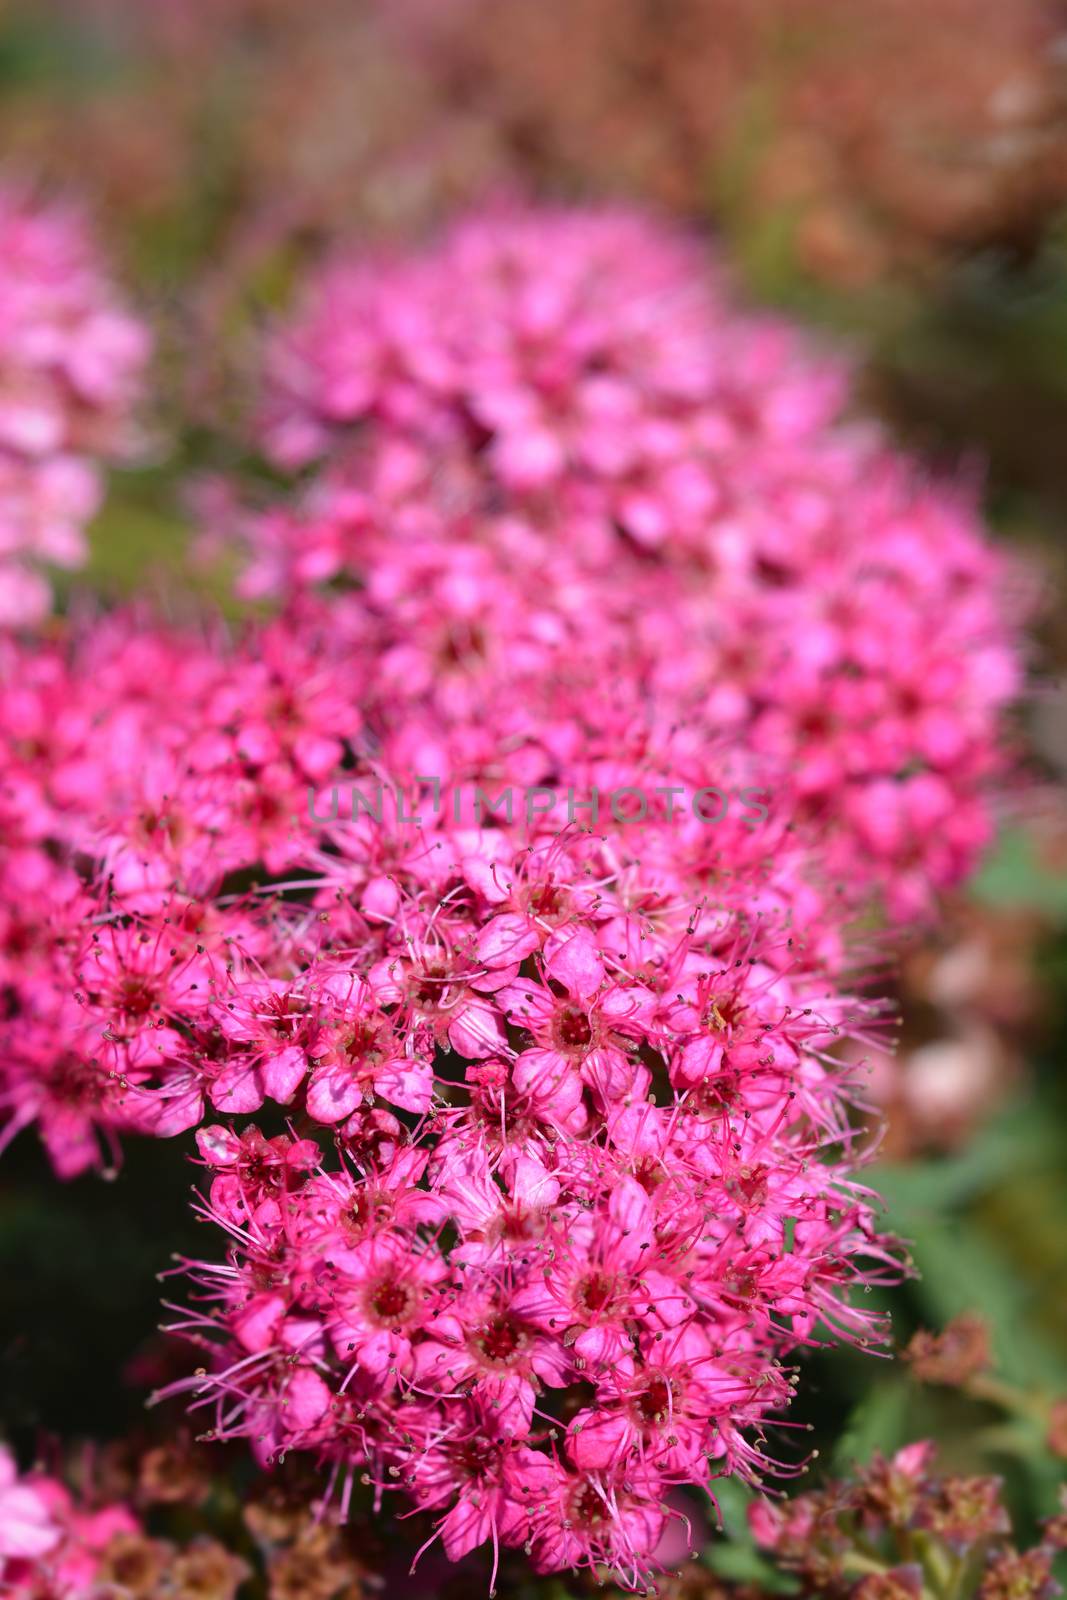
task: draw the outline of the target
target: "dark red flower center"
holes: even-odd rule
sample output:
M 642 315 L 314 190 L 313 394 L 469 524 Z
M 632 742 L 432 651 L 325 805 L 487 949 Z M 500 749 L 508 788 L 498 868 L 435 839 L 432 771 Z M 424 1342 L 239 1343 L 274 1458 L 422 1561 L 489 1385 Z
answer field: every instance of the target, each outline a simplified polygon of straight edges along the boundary
M 762 1203 L 767 1198 L 767 1168 L 762 1165 L 752 1167 L 743 1166 L 739 1171 L 736 1180 L 737 1189 L 745 1201 L 750 1204 Z
M 602 1273 L 594 1273 L 585 1278 L 580 1286 L 577 1298 L 580 1305 L 588 1312 L 595 1313 L 603 1309 L 611 1297 L 613 1290 L 612 1280 Z
M 97 1069 L 82 1058 L 72 1053 L 63 1053 L 48 1070 L 47 1081 L 54 1096 L 71 1108 L 96 1104 L 103 1098 L 103 1082 Z
M 756 1272 L 750 1269 L 745 1270 L 737 1269 L 726 1273 L 723 1280 L 723 1288 L 726 1294 L 740 1300 L 748 1300 L 753 1296 L 758 1282 L 758 1277 Z
M 577 1006 L 565 1006 L 557 1018 L 556 1035 L 559 1045 L 565 1049 L 584 1049 L 592 1043 L 593 1031 L 588 1015 Z
M 365 1184 L 357 1192 L 343 1215 L 343 1219 L 351 1229 L 361 1232 L 371 1224 L 383 1225 L 389 1221 L 394 1209 L 394 1203 L 389 1193 L 375 1192 Z
M 528 897 L 528 907 L 533 915 L 544 917 L 552 916 L 558 914 L 562 908 L 562 898 L 560 890 L 553 883 L 546 883 L 535 888 Z
M 708 1004 L 704 1018 L 705 1026 L 710 1030 L 720 1032 L 737 1027 L 746 1008 L 737 995 L 714 997 Z
M 592 1484 L 582 1483 L 572 1496 L 570 1507 L 570 1522 L 586 1527 L 596 1526 L 607 1520 L 609 1513 L 602 1496 Z
M 413 999 L 418 1006 L 424 1009 L 433 1009 L 439 1007 L 444 997 L 447 975 L 443 967 L 426 967 L 415 981 L 411 991 Z
M 527 1337 L 521 1326 L 511 1319 L 501 1315 L 494 1318 L 484 1326 L 475 1341 L 485 1360 L 496 1365 L 511 1366 L 527 1344 Z
M 455 622 L 444 635 L 439 646 L 439 659 L 443 667 L 461 667 L 470 662 L 483 660 L 487 656 L 488 640 L 484 627 L 476 620 Z
M 123 978 L 120 988 L 120 1001 L 123 1011 L 130 1016 L 144 1017 L 153 1007 L 156 999 L 154 987 L 149 979 L 143 976 L 131 974 Z
M 663 1421 L 668 1417 L 672 1396 L 671 1385 L 666 1378 L 660 1377 L 653 1380 L 637 1398 L 636 1409 L 642 1421 L 647 1424 L 655 1424 Z
M 372 1066 L 380 1064 L 383 1054 L 379 1029 L 369 1022 L 361 1021 L 355 1025 L 343 1039 L 340 1048 L 343 1055 L 351 1066 L 365 1065 Z
M 384 1325 L 395 1325 L 410 1315 L 415 1301 L 415 1294 L 410 1286 L 395 1278 L 382 1279 L 372 1287 L 368 1298 L 369 1310 Z

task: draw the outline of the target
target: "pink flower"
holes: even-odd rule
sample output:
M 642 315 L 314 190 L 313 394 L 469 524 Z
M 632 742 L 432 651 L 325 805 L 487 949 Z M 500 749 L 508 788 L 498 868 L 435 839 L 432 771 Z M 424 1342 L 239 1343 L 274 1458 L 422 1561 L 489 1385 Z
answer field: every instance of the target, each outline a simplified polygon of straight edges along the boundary
M 79 1600 L 93 1592 L 104 1549 L 116 1535 L 140 1532 L 140 1524 L 129 1508 L 119 1502 L 93 1510 L 84 1509 L 59 1480 L 35 1472 L 20 1478 L 12 1454 L 0 1446 L 0 1580 L 4 1594 L 19 1600 L 33 1600 L 44 1591 L 60 1600 Z
M 328 998 L 319 1017 L 320 1031 L 315 1045 L 314 1068 L 307 1090 L 307 1108 L 316 1120 L 330 1124 L 344 1120 L 365 1101 L 371 1102 L 377 1093 L 390 1104 L 419 1114 L 429 1109 L 433 1088 L 432 1062 L 406 1054 L 394 1034 L 390 1019 L 376 1006 L 369 985 L 350 976 L 325 979 L 322 989 Z
M 720 1411 L 727 1412 L 752 1397 L 752 1383 L 716 1360 L 708 1331 L 695 1321 L 682 1324 L 666 1334 L 644 1335 L 642 1364 L 625 1355 L 599 1386 L 596 1405 L 578 1412 L 567 1431 L 567 1451 L 574 1464 L 582 1470 L 614 1474 L 637 1465 L 683 1481 L 701 1478 L 710 1420 Z
M 430 1291 L 448 1275 L 444 1261 L 431 1249 L 415 1255 L 399 1234 L 381 1233 L 347 1249 L 331 1249 L 323 1267 L 323 1283 L 334 1306 L 331 1334 L 338 1353 L 383 1386 L 398 1374 L 409 1375 L 412 1359 L 412 1339 L 440 1306 Z
M 532 1425 L 535 1396 L 540 1382 L 559 1388 L 565 1383 L 572 1364 L 555 1339 L 545 1338 L 522 1315 L 518 1298 L 500 1290 L 476 1288 L 462 1293 L 435 1319 L 429 1340 L 420 1344 L 416 1353 L 416 1379 L 432 1392 L 448 1393 L 460 1387 L 484 1406 L 490 1429 L 507 1437 L 526 1437 Z
M 650 1560 L 662 1534 L 665 1517 L 655 1493 L 655 1478 L 619 1486 L 595 1473 L 571 1474 L 557 1462 L 545 1462 L 541 1468 L 512 1469 L 513 1499 L 516 1509 L 513 1543 L 524 1535 L 536 1571 L 543 1573 L 604 1566 L 618 1574 L 621 1584 L 637 1589 L 650 1569 Z
M 82 566 L 86 555 L 84 531 L 101 498 L 100 475 L 93 458 L 121 454 L 132 442 L 130 419 L 149 349 L 145 327 L 120 306 L 80 215 L 59 205 L 43 206 L 9 183 L 0 193 L 0 626 L 38 622 L 50 604 L 49 586 L 30 563 L 41 560 L 65 567 Z
M 11 1558 L 27 1559 L 42 1556 L 56 1547 L 62 1538 L 61 1528 L 53 1519 L 47 1499 L 29 1482 L 20 1482 L 14 1459 L 8 1450 L 0 1447 L 0 1574 L 5 1560 Z

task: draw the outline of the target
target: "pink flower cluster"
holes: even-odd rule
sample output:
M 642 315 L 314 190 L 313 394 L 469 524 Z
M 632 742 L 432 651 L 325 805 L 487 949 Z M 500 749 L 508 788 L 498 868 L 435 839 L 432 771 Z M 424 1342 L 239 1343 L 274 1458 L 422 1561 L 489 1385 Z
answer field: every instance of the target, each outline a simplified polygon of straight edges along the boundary
M 84 529 L 99 505 L 101 486 L 97 458 L 122 452 L 131 442 L 130 419 L 148 349 L 147 331 L 121 304 L 100 263 L 82 218 L 72 210 L 38 204 L 17 187 L 0 187 L 0 627 L 36 621 L 49 610 L 49 585 L 36 567 L 39 562 L 74 568 L 85 560 Z
M 838 1338 L 869 1344 L 883 1329 L 853 1293 L 900 1270 L 857 1173 L 857 1054 L 883 1018 L 863 984 L 872 953 L 849 926 L 882 893 L 901 917 L 921 910 L 973 860 L 1000 766 L 1000 712 L 1020 672 L 1001 568 L 964 506 L 871 438 L 832 421 L 842 382 L 782 328 L 729 313 L 690 245 L 628 216 L 548 213 L 474 222 L 418 261 L 334 271 L 274 354 L 265 437 L 289 463 L 331 445 L 335 459 L 292 503 L 244 517 L 251 588 L 285 594 L 283 614 L 232 639 L 121 615 L 35 641 L 0 640 L 0 1141 L 35 1121 L 62 1177 L 116 1157 L 123 1133 L 169 1136 L 194 1128 L 211 1185 L 201 1207 L 229 1254 L 182 1265 L 196 1287 L 175 1325 L 205 1351 L 191 1387 L 215 1437 L 245 1437 L 265 1464 L 294 1449 L 317 1456 L 343 1509 L 361 1478 L 432 1513 L 450 1557 L 485 1543 L 525 1548 L 538 1571 L 606 1565 L 633 1588 L 647 1581 L 679 1488 L 774 1464 L 766 1432 L 790 1399 L 798 1350 Z M 711 824 L 693 797 L 744 789 L 767 796 L 765 819 L 728 808 Z M 571 820 L 507 800 L 534 787 L 564 797 Z M 371 804 L 336 807 L 338 779 Z
M 529 210 L 471 219 L 413 258 L 340 261 L 323 271 L 268 353 L 262 439 L 275 462 L 288 468 L 328 460 L 295 515 L 270 512 L 244 529 L 253 552 L 248 591 L 273 594 L 342 576 L 379 589 L 380 538 L 428 553 L 425 637 L 486 624 L 495 659 L 517 657 L 546 613 L 602 636 L 602 672 L 617 672 L 616 620 L 642 613 L 640 670 L 709 738 L 731 737 L 765 756 L 782 799 L 833 826 L 828 871 L 878 878 L 895 916 L 909 920 L 968 872 L 990 833 L 990 791 L 1004 771 L 1003 710 L 1019 689 L 1020 578 L 985 539 L 969 494 L 929 480 L 870 428 L 847 419 L 848 373 L 778 319 L 739 312 L 697 242 L 631 212 Z
M 139 1532 L 140 1522 L 126 1506 L 115 1504 L 91 1511 L 80 1508 L 62 1481 L 38 1472 L 19 1477 L 14 1459 L 6 1448 L 0 1445 L 0 1584 L 3 1594 L 13 1600 L 33 1600 L 47 1593 L 51 1600 L 83 1600 L 96 1591 L 94 1583 L 104 1550 L 117 1536 Z
M 189 1263 L 203 1290 L 179 1327 L 211 1350 L 195 1388 L 213 1405 L 212 1433 L 248 1438 L 262 1461 L 299 1448 L 330 1462 L 342 1504 L 360 1474 L 438 1513 L 450 1555 L 486 1540 L 527 1545 L 541 1570 L 604 1560 L 638 1584 L 655 1556 L 671 1488 L 762 1464 L 762 1423 L 790 1399 L 789 1351 L 837 1336 L 867 1342 L 881 1331 L 849 1292 L 895 1271 L 866 1193 L 853 1182 L 852 1077 L 834 1043 L 878 1023 L 878 1003 L 854 995 L 846 972 L 857 962 L 804 831 L 778 816 L 753 829 L 737 815 L 712 828 L 671 801 L 707 777 L 709 757 L 682 729 L 643 714 L 637 685 L 585 685 L 583 724 L 568 701 L 532 729 L 499 754 L 507 772 L 582 780 L 586 767 L 664 791 L 640 825 L 609 814 L 595 829 L 463 814 L 468 791 L 455 783 L 417 826 L 393 803 L 376 816 L 314 822 L 307 797 L 342 758 L 364 788 L 388 770 L 413 784 L 403 717 L 392 730 L 374 683 L 379 642 L 334 602 L 278 621 L 231 646 L 118 618 L 66 639 L 5 647 L 3 1084 L 10 1134 L 36 1117 L 60 1173 L 71 1176 L 126 1130 L 163 1136 L 194 1126 L 213 1179 L 205 1213 L 230 1241 L 228 1264 Z M 269 1133 L 276 1107 L 302 1134 Z M 258 1112 L 268 1130 L 227 1123 Z
M 180 633 L 119 616 L 47 640 L 0 639 L 0 823 L 0 996 L 0 1106 L 7 1112 L 0 1145 L 36 1120 L 59 1176 L 69 1178 L 101 1161 L 99 1134 L 117 1157 L 114 1134 L 129 1127 L 166 1137 L 195 1123 L 201 1102 L 187 1091 L 185 1058 L 200 1062 L 196 1029 L 209 975 L 225 966 L 231 943 L 285 970 L 288 943 L 262 906 L 253 920 L 228 887 L 241 876 L 296 871 L 306 859 L 308 790 L 332 769 L 358 725 L 359 683 L 339 659 L 316 659 L 313 640 L 280 623 L 228 650 L 218 638 Z M 162 1085 L 159 1095 L 145 1096 L 138 1086 L 151 1080 Z

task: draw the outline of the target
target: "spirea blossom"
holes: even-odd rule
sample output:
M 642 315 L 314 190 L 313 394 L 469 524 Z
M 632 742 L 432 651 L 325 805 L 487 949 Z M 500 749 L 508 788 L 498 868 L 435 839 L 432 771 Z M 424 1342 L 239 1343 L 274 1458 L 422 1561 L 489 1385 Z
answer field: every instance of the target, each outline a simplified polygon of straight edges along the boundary
M 990 834 L 992 796 L 1005 771 L 1004 709 L 1020 690 L 1020 577 L 985 538 L 969 492 L 935 480 L 848 414 L 848 371 L 778 318 L 741 311 L 695 240 L 631 212 L 534 209 L 473 217 L 411 257 L 338 259 L 320 273 L 269 348 L 261 434 L 272 459 L 289 468 L 326 460 L 294 516 L 273 509 L 247 524 L 250 592 L 288 594 L 294 586 L 345 577 L 380 593 L 382 547 L 435 552 L 440 575 L 427 573 L 426 609 L 440 615 L 441 590 L 476 630 L 486 613 L 512 659 L 524 648 L 518 625 L 532 609 L 608 633 L 616 615 L 642 611 L 643 668 L 709 740 L 727 732 L 765 755 L 791 805 L 827 823 L 829 869 L 879 885 L 895 917 L 909 920 L 969 871 Z
M 132 443 L 131 418 L 148 349 L 147 331 L 122 303 L 103 266 L 81 215 L 60 205 L 41 205 L 13 184 L 0 187 L 0 626 L 36 621 L 50 606 L 49 588 L 38 564 L 78 567 L 86 557 L 84 529 L 99 506 L 102 490 L 99 460 L 121 454 Z
M 284 599 L 279 615 L 228 634 L 125 614 L 67 622 L 46 639 L 0 641 L 0 1096 L 5 1140 L 35 1122 L 61 1177 L 118 1160 L 123 1137 L 195 1133 L 213 1249 L 180 1264 L 172 1326 L 199 1347 L 201 1370 L 181 1384 L 212 1438 L 244 1439 L 264 1467 L 298 1451 L 322 1468 L 323 1498 L 343 1514 L 360 1486 L 426 1512 L 451 1559 L 482 1545 L 524 1549 L 538 1572 L 607 1567 L 631 1589 L 648 1584 L 680 1491 L 797 1464 L 768 1434 L 784 1422 L 802 1350 L 843 1339 L 867 1347 L 885 1332 L 861 1291 L 899 1275 L 901 1259 L 857 1173 L 866 1154 L 862 1060 L 886 1019 L 869 981 L 877 946 L 857 930 L 880 893 L 899 917 L 920 911 L 972 861 L 1001 762 L 999 714 L 1018 677 L 1016 641 L 997 594 L 1001 570 L 965 507 L 871 437 L 837 421 L 843 378 L 779 325 L 734 315 L 689 243 L 626 214 L 545 214 L 476 221 L 416 261 L 336 269 L 273 354 L 265 437 L 286 463 L 333 457 L 296 497 L 237 519 L 254 551 L 247 586 Z
M 247 1439 L 264 1465 L 291 1449 L 310 1452 L 342 1507 L 362 1476 L 434 1513 L 451 1557 L 484 1543 L 525 1546 L 540 1571 L 607 1562 L 632 1586 L 652 1571 L 674 1488 L 772 1464 L 764 1428 L 791 1399 L 793 1352 L 830 1339 L 878 1340 L 882 1324 L 852 1293 L 899 1270 L 854 1169 L 859 1155 L 850 1110 L 862 1080 L 836 1047 L 878 1028 L 881 1007 L 863 991 L 864 954 L 819 867 L 815 834 L 776 809 L 705 821 L 688 801 L 728 766 L 648 708 L 636 680 L 560 682 L 502 674 L 498 710 L 513 722 L 510 743 L 488 745 L 461 693 L 441 729 L 429 716 L 437 680 L 409 700 L 384 696 L 382 641 L 333 601 L 225 641 L 121 617 L 5 650 L 5 873 L 3 1089 L 8 1135 L 36 1120 L 62 1176 L 117 1156 L 117 1138 L 194 1128 L 210 1182 L 202 1204 L 230 1258 L 187 1263 L 199 1289 L 175 1325 L 206 1349 L 193 1403 L 211 1406 L 209 1433 Z M 478 786 L 549 784 L 570 795 L 611 794 L 601 817 L 484 808 Z M 338 766 L 380 803 L 335 816 L 323 793 Z M 438 802 L 410 821 L 423 763 L 440 733 Z M 419 604 L 406 632 L 398 597 L 393 649 L 421 649 Z M 758 762 L 735 755 L 734 780 L 758 783 Z
M 735 883 L 684 922 L 669 901 L 629 919 L 641 868 L 615 866 L 622 840 L 581 838 L 496 851 L 489 879 L 484 854 L 464 839 L 446 880 L 418 842 L 410 888 L 389 911 L 346 912 L 297 979 L 270 983 L 236 960 L 206 1009 L 244 1053 L 207 1091 L 217 1109 L 253 1108 L 272 1098 L 335 1130 L 339 1162 L 324 1162 L 321 1139 L 205 1125 L 196 1138 L 212 1180 L 201 1213 L 229 1237 L 227 1260 L 185 1263 L 199 1289 L 172 1326 L 204 1348 L 206 1367 L 186 1383 L 213 1437 L 245 1437 L 266 1465 L 297 1449 L 322 1460 L 343 1507 L 359 1478 L 431 1512 L 451 1559 L 485 1543 L 525 1547 L 538 1571 L 607 1564 L 627 1586 L 642 1587 L 655 1565 L 672 1487 L 708 1488 L 724 1472 L 751 1477 L 771 1464 L 763 1427 L 792 1397 L 790 1353 L 838 1337 L 865 1345 L 881 1338 L 881 1322 L 852 1293 L 898 1271 L 866 1192 L 854 1183 L 848 1083 L 831 1053 L 835 1037 L 863 1026 L 864 1004 L 834 991 L 790 949 L 789 918 L 752 916 L 753 884 Z M 349 901 L 358 877 L 326 871 L 323 886 Z

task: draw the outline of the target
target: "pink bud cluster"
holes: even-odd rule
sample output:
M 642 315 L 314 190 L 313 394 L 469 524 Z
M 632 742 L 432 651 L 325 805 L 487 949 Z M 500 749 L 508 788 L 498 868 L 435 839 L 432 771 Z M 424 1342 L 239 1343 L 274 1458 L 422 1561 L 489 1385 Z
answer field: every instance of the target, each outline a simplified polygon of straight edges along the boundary
M 936 1450 L 931 1441 L 918 1441 L 902 1447 L 888 1460 L 877 1455 L 850 1480 L 834 1482 L 818 1492 L 801 1495 L 782 1507 L 755 1501 L 750 1510 L 750 1525 L 757 1542 L 773 1552 L 777 1562 L 800 1579 L 802 1591 L 838 1600 L 869 1600 L 878 1595 L 919 1596 L 937 1587 L 938 1573 L 955 1567 L 959 1592 L 983 1600 L 1048 1600 L 1062 1592 L 1054 1576 L 1056 1560 L 1067 1544 L 1067 1501 L 1061 1489 L 1061 1512 L 1042 1523 L 1040 1541 L 1021 1552 L 1012 1541 L 1012 1521 L 1003 1497 L 1003 1481 L 995 1477 L 939 1475 L 934 1466 Z
M 101 264 L 81 216 L 60 206 L 42 206 L 11 185 L 0 188 L 0 626 L 37 621 L 50 607 L 49 589 L 37 563 L 77 568 L 86 558 L 84 528 L 97 510 L 102 492 L 97 459 L 121 453 L 131 442 L 130 419 L 148 349 L 147 330 L 122 306 Z
M 527 643 L 528 625 L 547 612 L 604 635 L 603 670 L 614 671 L 613 620 L 641 610 L 642 671 L 711 736 L 725 732 L 764 755 L 795 810 L 834 822 L 828 869 L 879 881 L 896 917 L 911 919 L 969 871 L 990 833 L 990 791 L 1003 771 L 1003 710 L 1020 688 L 1018 576 L 986 542 L 969 493 L 930 481 L 871 428 L 848 418 L 848 373 L 779 319 L 740 312 L 696 241 L 630 212 L 536 210 L 475 217 L 411 258 L 340 260 L 322 272 L 269 350 L 262 438 L 274 461 L 289 468 L 329 459 L 296 517 L 271 512 L 246 529 L 254 554 L 246 586 L 259 593 L 345 576 L 379 589 L 380 538 L 437 557 L 424 588 L 428 640 L 431 616 L 475 628 L 489 615 L 488 639 L 513 656 Z
M 211 1185 L 201 1204 L 229 1255 L 183 1263 L 194 1297 L 174 1325 L 205 1351 L 191 1388 L 212 1437 L 248 1439 L 261 1463 L 308 1451 L 343 1509 L 361 1479 L 432 1514 L 450 1557 L 484 1543 L 525 1548 L 538 1571 L 605 1565 L 632 1588 L 648 1581 L 678 1489 L 775 1464 L 766 1431 L 791 1398 L 796 1352 L 835 1339 L 877 1341 L 882 1322 L 853 1295 L 900 1270 L 861 1184 L 857 1055 L 883 1017 L 863 985 L 870 954 L 849 925 L 882 892 L 906 916 L 967 867 L 987 825 L 987 787 L 1001 766 L 999 711 L 1019 677 L 1012 619 L 1001 607 L 1002 568 L 956 497 L 926 485 L 881 443 L 832 421 L 842 382 L 779 327 L 729 313 L 688 244 L 628 216 L 546 214 L 474 222 L 417 261 L 336 270 L 274 353 L 266 437 L 288 462 L 337 445 L 335 461 L 290 504 L 246 517 L 252 588 L 285 594 L 283 614 L 232 639 L 121 615 L 33 642 L 0 641 L 0 1100 L 8 1137 L 35 1120 L 61 1176 L 98 1164 L 126 1132 L 166 1137 L 194 1128 Z M 708 788 L 766 794 L 765 817 L 730 808 L 711 826 L 691 801 Z M 575 801 L 575 819 L 497 802 L 534 785 Z M 382 787 L 380 809 L 337 810 L 333 795 Z M 597 792 L 622 802 L 578 810 Z

